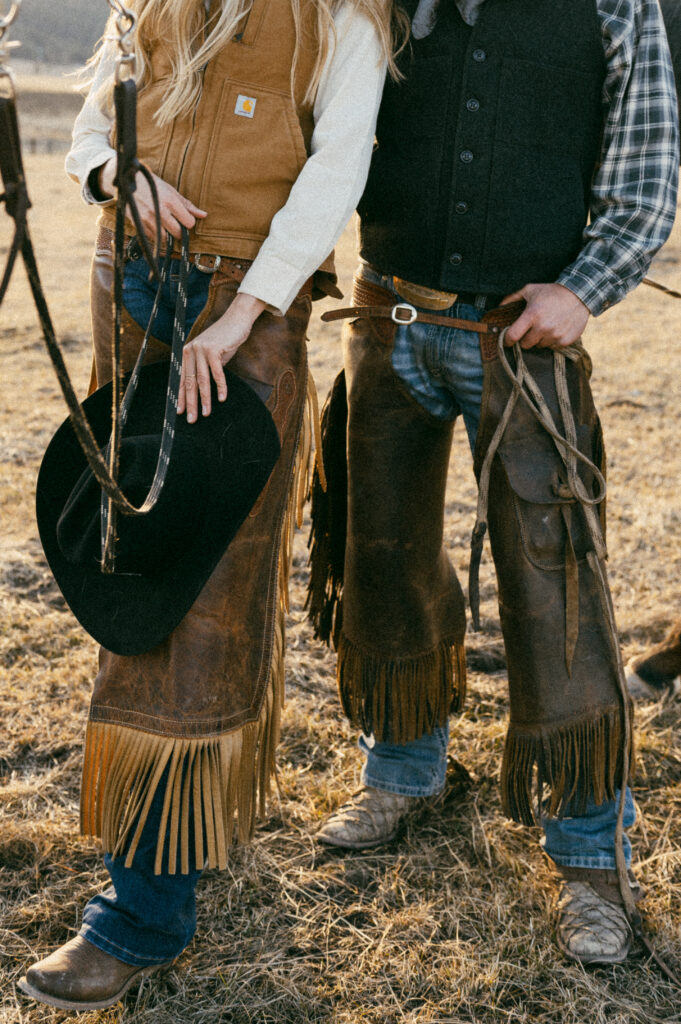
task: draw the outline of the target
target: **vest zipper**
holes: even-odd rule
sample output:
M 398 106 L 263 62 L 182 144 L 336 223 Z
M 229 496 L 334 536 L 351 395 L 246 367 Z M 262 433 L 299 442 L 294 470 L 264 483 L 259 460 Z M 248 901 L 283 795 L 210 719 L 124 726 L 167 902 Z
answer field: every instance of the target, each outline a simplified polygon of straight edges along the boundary
M 180 165 L 177 181 L 177 191 L 181 193 L 181 183 L 185 164 L 188 151 L 192 141 L 196 122 L 198 107 L 202 97 L 204 83 L 205 73 L 207 65 L 204 65 L 201 71 L 201 81 L 199 95 L 193 111 L 192 118 L 191 128 L 187 142 L 185 146 Z

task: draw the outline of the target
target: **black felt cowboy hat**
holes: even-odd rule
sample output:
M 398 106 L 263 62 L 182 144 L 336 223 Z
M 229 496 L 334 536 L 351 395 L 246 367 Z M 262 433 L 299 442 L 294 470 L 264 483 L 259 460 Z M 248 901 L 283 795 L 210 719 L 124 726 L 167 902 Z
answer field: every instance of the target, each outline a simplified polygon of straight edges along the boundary
M 68 419 L 58 428 L 44 456 L 38 478 L 36 502 L 38 526 L 45 554 L 63 595 L 80 624 L 105 648 L 123 656 L 142 653 L 162 641 L 183 619 L 261 492 L 280 453 L 278 434 L 270 413 L 255 393 L 244 381 L 227 371 L 228 398 L 218 403 L 214 390 L 211 415 L 190 425 L 184 416 L 178 418 L 167 477 L 158 502 L 148 514 L 137 516 L 117 514 L 116 571 L 108 575 L 100 571 L 100 491 Z M 121 449 L 119 482 L 128 499 L 137 506 L 145 499 L 154 475 L 163 426 L 168 366 L 163 362 L 142 369 L 137 392 L 124 429 Z M 98 444 L 104 448 L 111 432 L 112 389 L 110 384 L 93 393 L 82 405 Z

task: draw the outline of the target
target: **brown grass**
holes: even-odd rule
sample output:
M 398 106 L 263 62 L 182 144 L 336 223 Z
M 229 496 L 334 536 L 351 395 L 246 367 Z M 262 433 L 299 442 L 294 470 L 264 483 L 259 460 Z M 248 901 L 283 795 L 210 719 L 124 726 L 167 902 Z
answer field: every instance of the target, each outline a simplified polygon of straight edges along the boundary
M 507 822 L 499 808 L 498 771 L 506 717 L 506 690 L 492 568 L 486 553 L 481 580 L 485 634 L 470 637 L 471 692 L 466 711 L 452 723 L 451 753 L 470 773 L 452 763 L 447 797 L 425 817 L 409 822 L 400 839 L 378 852 L 341 854 L 316 848 L 312 836 L 323 816 L 358 785 L 359 759 L 352 733 L 338 711 L 332 656 L 312 640 L 302 612 L 306 554 L 304 534 L 297 541 L 289 633 L 288 697 L 279 762 L 280 793 L 250 848 L 235 851 L 229 871 L 207 873 L 199 885 L 199 934 L 171 974 L 106 1012 L 83 1015 L 82 1021 L 218 1024 L 332 1022 L 336 1024 L 496 1024 L 500 1021 L 563 1024 L 623 1024 L 680 1020 L 680 996 L 639 953 L 623 966 L 586 971 L 561 959 L 552 939 L 550 874 L 538 844 L 538 833 Z M 78 778 L 84 718 L 96 659 L 95 645 L 77 627 L 49 576 L 36 535 L 32 509 L 35 478 L 42 451 L 64 412 L 19 269 L 0 320 L 2 387 L 0 413 L 0 714 L 4 736 L 0 745 L 0 1023 L 64 1021 L 69 1015 L 33 1004 L 18 993 L 14 984 L 29 963 L 75 933 L 84 901 L 107 880 L 98 854 L 77 835 Z M 625 656 L 656 640 L 679 610 L 679 414 L 680 305 L 642 287 L 589 328 L 587 343 L 595 359 L 594 385 L 609 445 L 611 574 Z M 679 703 L 648 705 L 637 714 L 640 769 L 635 792 L 642 813 L 633 835 L 638 874 L 646 889 L 645 917 L 660 949 L 681 967 L 681 743 Z M 31 223 L 50 304 L 74 379 L 85 389 L 89 368 L 86 291 L 93 218 L 63 177 L 58 156 L 26 160 L 34 207 Z M 475 492 L 463 428 L 455 437 L 445 536 L 455 567 L 465 571 Z M 340 362 L 338 325 L 321 325 L 316 315 L 311 328 L 311 357 L 320 392 L 325 392 Z M 656 266 L 656 276 L 681 287 L 681 228 Z M 354 259 L 352 232 L 345 233 L 339 259 L 346 288 Z

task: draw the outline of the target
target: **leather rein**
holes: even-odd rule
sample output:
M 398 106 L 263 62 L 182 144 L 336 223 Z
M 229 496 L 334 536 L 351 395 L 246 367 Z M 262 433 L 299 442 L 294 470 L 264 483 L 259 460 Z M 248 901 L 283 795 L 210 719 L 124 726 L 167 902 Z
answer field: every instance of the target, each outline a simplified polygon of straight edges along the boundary
M 182 255 L 163 430 L 155 474 L 145 501 L 137 507 L 126 498 L 117 481 L 122 431 L 136 391 L 172 249 L 172 238 L 167 243 L 165 263 L 160 267 L 161 227 L 159 202 L 153 177 L 136 156 L 136 87 L 132 76 L 122 80 L 120 70 L 132 62 L 128 40 L 134 27 L 134 16 L 123 8 L 119 14 L 122 54 L 117 64 L 114 97 L 116 123 L 117 189 L 114 253 L 114 279 L 112 347 L 113 383 L 112 433 L 105 450 L 101 451 L 79 402 L 58 343 L 38 269 L 27 218 L 31 204 L 25 179 L 13 77 L 3 61 L 11 44 L 2 41 L 18 10 L 22 0 L 16 0 L 7 16 L 0 20 L 0 174 L 5 189 L 0 198 L 15 226 L 0 284 L 0 305 L 4 298 L 19 255 L 23 261 L 44 340 L 69 412 L 72 427 L 89 466 L 102 491 L 102 536 L 101 571 L 115 572 L 116 512 L 141 516 L 153 508 L 165 483 L 173 442 L 185 330 L 186 282 L 189 266 L 188 232 L 183 228 Z M 158 285 L 154 307 L 137 361 L 123 393 L 123 376 L 120 353 L 126 209 L 135 225 L 137 240 Z M 134 194 L 138 172 L 145 176 L 154 202 L 156 243 L 153 248 L 144 232 Z

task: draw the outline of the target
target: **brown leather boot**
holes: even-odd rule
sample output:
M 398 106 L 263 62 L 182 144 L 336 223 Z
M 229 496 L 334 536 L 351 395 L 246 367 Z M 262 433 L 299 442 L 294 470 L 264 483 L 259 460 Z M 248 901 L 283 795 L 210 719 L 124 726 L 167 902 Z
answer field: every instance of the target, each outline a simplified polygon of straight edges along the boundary
M 170 965 L 172 961 L 149 967 L 141 967 L 127 964 L 108 954 L 78 935 L 41 961 L 31 966 L 17 984 L 26 995 L 57 1008 L 81 1011 L 103 1009 L 119 1001 L 131 986 L 146 976 Z

